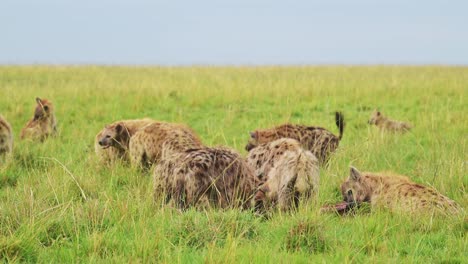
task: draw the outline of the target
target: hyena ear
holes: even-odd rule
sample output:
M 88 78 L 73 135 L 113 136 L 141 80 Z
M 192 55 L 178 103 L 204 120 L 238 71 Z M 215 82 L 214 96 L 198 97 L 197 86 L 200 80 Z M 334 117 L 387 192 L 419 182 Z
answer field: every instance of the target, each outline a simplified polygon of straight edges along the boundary
M 36 97 L 36 101 L 38 104 L 42 104 L 42 100 L 38 97 Z
M 117 134 L 118 134 L 122 133 L 123 129 L 123 125 L 121 124 L 117 124 L 116 129 Z
M 256 131 L 254 132 L 250 132 L 250 137 L 254 139 L 257 139 L 257 132 Z
M 361 172 L 354 167 L 351 166 L 350 169 L 350 176 L 349 176 L 351 180 L 355 181 L 359 181 L 361 177 Z

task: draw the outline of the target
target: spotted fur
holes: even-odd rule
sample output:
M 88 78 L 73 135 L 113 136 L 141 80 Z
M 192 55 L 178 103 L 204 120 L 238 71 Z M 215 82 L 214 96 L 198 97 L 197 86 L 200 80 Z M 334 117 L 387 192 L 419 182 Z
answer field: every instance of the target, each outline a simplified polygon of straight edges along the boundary
M 0 116 L 0 156 L 3 155 L 7 154 L 12 152 L 13 148 L 13 133 L 12 129 L 10 125 L 5 118 L 1 115 Z
M 255 169 L 255 174 L 261 183 L 261 187 L 255 197 L 257 209 L 261 209 L 277 204 L 281 210 L 285 211 L 289 210 L 293 205 L 297 206 L 300 196 L 307 198 L 318 192 L 319 184 L 319 164 L 317 158 L 309 151 L 303 149 L 297 140 L 287 138 L 283 138 L 267 143 L 262 144 L 250 151 L 247 157 L 248 164 Z
M 289 138 L 297 140 L 303 148 L 312 152 L 318 159 L 321 164 L 325 163 L 329 158 L 330 154 L 336 150 L 343 135 L 344 127 L 344 119 L 341 113 L 337 112 L 335 118 L 336 123 L 340 132 L 338 137 L 324 128 L 320 127 L 286 124 L 275 127 L 274 128 L 258 130 L 250 133 L 250 140 L 246 146 L 246 150 L 249 151 L 261 144 L 267 143 L 282 138 Z
M 178 152 L 193 148 L 198 148 L 203 146 L 201 141 L 197 134 L 188 126 L 181 124 L 159 122 L 155 122 L 143 128 L 137 132 L 130 138 L 129 150 L 130 160 L 133 166 L 147 169 L 161 160 L 161 156 L 163 151 L 169 152 L 173 151 Z
M 154 174 L 154 188 L 155 198 L 162 194 L 166 194 L 166 201 L 173 200 L 176 206 L 183 209 L 193 206 L 198 206 L 202 203 L 206 203 L 210 206 L 223 208 L 236 207 L 249 208 L 252 204 L 254 193 L 257 187 L 257 182 L 254 176 L 253 171 L 239 154 L 230 149 L 222 147 L 203 147 L 195 149 L 191 149 L 181 152 L 174 152 L 170 155 L 165 155 L 165 157 L 156 167 Z

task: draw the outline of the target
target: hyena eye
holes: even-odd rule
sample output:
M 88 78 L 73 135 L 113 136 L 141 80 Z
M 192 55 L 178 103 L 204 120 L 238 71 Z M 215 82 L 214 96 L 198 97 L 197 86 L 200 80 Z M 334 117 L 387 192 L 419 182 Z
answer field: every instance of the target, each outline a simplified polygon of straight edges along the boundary
M 347 193 L 348 196 L 352 196 L 353 195 L 353 191 L 352 190 L 348 190 Z
M 108 138 L 112 137 L 109 135 L 104 136 L 107 138 Z

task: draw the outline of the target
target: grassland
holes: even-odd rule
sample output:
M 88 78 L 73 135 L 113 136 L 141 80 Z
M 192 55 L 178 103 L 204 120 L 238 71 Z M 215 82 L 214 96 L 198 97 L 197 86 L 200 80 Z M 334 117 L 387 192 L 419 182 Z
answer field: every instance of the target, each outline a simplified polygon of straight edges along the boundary
M 9 262 L 154 262 L 218 263 L 222 262 L 297 263 L 390 262 L 466 263 L 468 256 L 468 223 L 466 213 L 458 216 L 440 217 L 400 215 L 382 211 L 346 217 L 319 213 L 318 205 L 342 200 L 338 189 L 340 183 L 348 174 L 348 168 L 351 164 L 364 171 L 390 171 L 411 176 L 414 181 L 434 187 L 467 208 L 468 200 L 467 113 L 468 67 L 236 67 L 230 68 L 208 67 L 165 68 L 151 67 L 0 67 L 0 111 L 11 123 L 16 134 L 13 159 L 0 166 L 0 259 Z M 275 213 L 269 221 L 256 217 L 250 212 L 226 211 L 189 211 L 184 213 L 152 201 L 152 178 L 120 165 L 110 169 L 96 163 L 93 148 L 94 135 L 106 124 L 115 120 L 145 117 L 188 124 L 197 131 L 206 145 L 228 145 L 244 153 L 249 131 L 286 122 L 319 125 L 337 133 L 333 114 L 335 110 L 343 110 L 347 124 L 341 145 L 328 166 L 321 171 L 321 188 L 318 203 L 306 203 L 294 214 Z M 19 141 L 19 130 L 32 115 L 36 96 L 50 99 L 55 103 L 60 135 L 41 144 Z M 366 123 L 370 113 L 376 107 L 395 119 L 412 122 L 415 126 L 411 133 L 404 135 L 384 135 Z

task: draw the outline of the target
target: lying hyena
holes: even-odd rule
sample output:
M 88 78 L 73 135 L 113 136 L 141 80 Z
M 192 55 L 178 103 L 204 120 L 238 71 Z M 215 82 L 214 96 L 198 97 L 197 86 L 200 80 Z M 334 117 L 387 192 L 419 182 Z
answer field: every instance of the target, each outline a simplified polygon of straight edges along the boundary
M 13 133 L 12 129 L 10 125 L 5 118 L 1 115 L 0 116 L 0 156 L 11 153 L 13 148 Z
M 46 99 L 36 98 L 37 106 L 36 106 L 33 119 L 29 121 L 26 125 L 22 130 L 20 136 L 21 139 L 27 139 L 44 141 L 47 137 L 51 136 L 55 136 L 57 133 L 57 123 L 54 111 L 54 107 L 52 103 Z
M 210 206 L 223 208 L 234 207 L 248 208 L 252 206 L 253 197 L 258 185 L 251 168 L 240 155 L 231 149 L 220 147 L 213 148 L 209 147 L 203 147 L 195 149 L 191 149 L 181 152 L 175 152 L 170 150 L 171 154 L 169 154 L 164 150 L 164 156 L 160 163 L 156 166 L 154 173 L 154 187 L 155 199 L 164 193 L 166 197 L 166 202 L 173 201 L 178 208 L 185 209 L 192 206 L 206 206 L 205 202 Z
M 393 132 L 406 132 L 410 130 L 412 126 L 410 124 L 403 122 L 392 120 L 384 116 L 381 112 L 376 109 L 372 114 L 368 122 L 369 124 L 374 125 L 375 125 L 381 129 L 381 130 Z
M 368 173 L 370 172 L 361 173 L 356 168 L 351 167 L 349 178 L 341 185 L 341 190 L 343 197 L 346 202 L 358 205 L 364 202 L 370 203 L 371 208 L 385 208 L 393 211 L 414 212 L 418 211 L 423 212 L 437 212 L 455 213 L 459 211 L 459 207 L 454 201 L 439 193 L 433 189 L 410 181 L 407 177 L 395 175 Z
M 188 126 L 180 124 L 160 122 L 156 122 L 141 129 L 130 139 L 129 148 L 129 154 L 132 165 L 136 167 L 147 169 L 161 160 L 162 151 L 163 149 L 179 152 L 194 148 L 199 148 L 203 146 L 201 141 L 197 134 Z
M 318 159 L 321 164 L 325 164 L 331 154 L 336 150 L 343 135 L 344 127 L 344 119 L 342 114 L 336 111 L 335 116 L 336 125 L 339 127 L 339 136 L 337 136 L 325 129 L 320 127 L 310 127 L 301 125 L 285 124 L 269 129 L 257 130 L 253 132 L 250 132 L 250 140 L 246 146 L 246 150 L 249 151 L 261 144 L 270 142 L 282 138 L 290 138 L 299 141 L 303 148 L 312 152 Z
M 140 129 L 157 121 L 147 118 L 143 119 L 129 120 L 121 120 L 105 126 L 96 136 L 94 145 L 96 154 L 102 162 L 111 163 L 120 160 L 129 161 L 128 153 L 130 138 Z
M 292 207 L 297 205 L 301 196 L 308 198 L 313 194 L 317 194 L 319 185 L 319 166 L 317 158 L 309 151 L 303 149 L 298 141 L 293 139 L 284 138 L 260 145 L 250 151 L 247 157 L 247 161 L 250 166 L 255 169 L 255 174 L 261 183 L 261 186 L 255 198 L 256 208 L 260 210 L 264 207 L 277 204 L 282 211 L 287 211 Z

